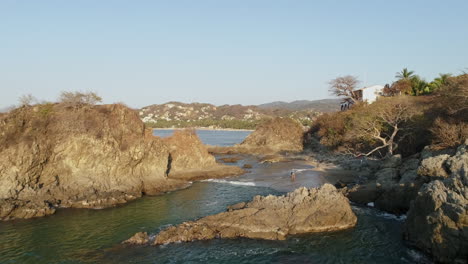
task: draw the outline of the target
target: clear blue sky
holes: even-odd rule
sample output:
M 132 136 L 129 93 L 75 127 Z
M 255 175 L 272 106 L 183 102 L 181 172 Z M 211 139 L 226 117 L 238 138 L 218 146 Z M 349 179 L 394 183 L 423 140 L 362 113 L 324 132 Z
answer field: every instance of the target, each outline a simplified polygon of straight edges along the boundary
M 432 79 L 442 72 L 458 73 L 468 66 L 468 1 L 388 1 L 384 0 L 362 1 L 281 1 L 265 0 L 223 1 L 219 0 L 119 1 L 89 0 L 71 1 L 26 1 L 0 0 L 0 108 L 15 104 L 19 96 L 30 93 L 40 99 L 54 100 L 62 90 L 96 91 L 109 103 L 122 101 L 133 107 L 170 101 L 205 102 L 216 104 L 256 104 L 279 100 L 288 101 L 305 99 L 310 100 L 328 98 L 327 81 L 339 75 L 354 74 L 368 84 L 384 84 L 393 80 L 395 73 L 406 66 L 427 79 Z

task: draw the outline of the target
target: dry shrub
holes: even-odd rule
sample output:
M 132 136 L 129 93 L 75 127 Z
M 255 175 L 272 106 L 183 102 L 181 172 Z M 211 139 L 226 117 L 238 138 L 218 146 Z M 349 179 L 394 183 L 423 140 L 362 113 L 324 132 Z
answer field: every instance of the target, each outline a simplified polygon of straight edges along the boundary
M 98 139 L 106 138 L 113 139 L 124 149 L 128 147 L 124 145 L 131 145 L 146 137 L 150 138 L 152 135 L 146 133 L 146 129 L 143 123 L 139 118 L 135 111 L 123 106 L 117 105 L 78 106 L 75 108 L 71 108 L 66 104 L 52 104 L 48 103 L 29 107 L 22 107 L 14 110 L 0 118 L 0 148 L 6 148 L 21 142 L 25 142 L 29 143 L 41 139 L 45 140 L 54 144 L 64 138 L 77 135 L 83 135 L 94 136 Z
M 68 106 L 76 107 L 82 105 L 94 105 L 100 102 L 102 102 L 102 98 L 99 96 L 94 92 L 89 92 L 85 93 L 81 92 L 67 92 L 65 91 L 61 93 L 59 98 L 59 102 L 67 105 Z
M 468 137 L 468 123 L 464 122 L 447 122 L 440 118 L 437 118 L 434 123 L 433 127 L 430 130 L 433 136 L 432 142 L 434 150 L 435 149 L 453 148 L 465 142 Z
M 428 134 L 427 129 L 433 121 L 427 121 L 423 112 L 426 107 L 425 99 L 421 100 L 420 98 L 404 96 L 395 96 L 397 97 L 381 98 L 376 102 L 372 104 L 361 103 L 356 105 L 348 111 L 325 114 L 317 118 L 309 133 L 315 135 L 319 140 L 321 144 L 327 147 L 357 154 L 365 154 L 384 144 L 391 145 L 386 149 L 383 147 L 375 150 L 377 155 L 385 155 L 387 151 L 391 152 L 396 151 L 405 155 L 410 155 L 421 149 L 421 147 L 429 142 L 427 137 L 413 137 L 412 135 Z M 391 136 L 395 129 L 395 125 L 398 126 L 396 136 Z
M 446 115 L 449 115 L 451 118 L 461 122 L 468 122 L 468 74 L 464 74 L 462 75 L 448 78 L 447 83 L 439 89 L 437 94 L 438 96 L 435 100 L 435 106 L 440 108 L 444 110 Z
M 320 143 L 325 146 L 332 148 L 336 148 L 344 143 L 344 137 L 346 133 L 346 121 L 348 117 L 348 112 L 338 112 L 334 113 L 324 114 L 318 117 L 311 128 L 310 133 L 316 134 L 320 139 Z

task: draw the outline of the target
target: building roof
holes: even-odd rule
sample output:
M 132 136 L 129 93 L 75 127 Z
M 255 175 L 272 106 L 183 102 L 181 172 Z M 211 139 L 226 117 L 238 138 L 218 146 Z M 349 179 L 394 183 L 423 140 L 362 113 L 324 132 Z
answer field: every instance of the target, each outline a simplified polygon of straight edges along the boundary
M 380 88 L 381 89 L 385 87 L 382 85 L 374 85 L 372 86 L 364 87 L 356 90 L 356 91 L 372 88 Z

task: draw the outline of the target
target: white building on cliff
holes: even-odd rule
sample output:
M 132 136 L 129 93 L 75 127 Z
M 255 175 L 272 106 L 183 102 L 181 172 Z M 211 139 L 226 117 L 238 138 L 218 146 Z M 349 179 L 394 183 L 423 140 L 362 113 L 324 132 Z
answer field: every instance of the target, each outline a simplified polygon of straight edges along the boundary
M 369 104 L 375 102 L 378 97 L 382 95 L 382 90 L 383 92 L 384 86 L 382 85 L 376 85 L 372 86 L 366 87 L 356 90 L 355 91 L 359 101 L 368 102 Z

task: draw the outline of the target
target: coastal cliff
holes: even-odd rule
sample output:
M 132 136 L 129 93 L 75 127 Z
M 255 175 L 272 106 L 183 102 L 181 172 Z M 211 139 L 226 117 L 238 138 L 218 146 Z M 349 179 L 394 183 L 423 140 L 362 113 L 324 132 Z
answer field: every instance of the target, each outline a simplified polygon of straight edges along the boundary
M 57 208 L 65 207 L 86 208 L 103 208 L 126 202 L 140 197 L 144 194 L 157 194 L 186 186 L 191 174 L 196 173 L 205 177 L 224 176 L 243 173 L 240 168 L 216 164 L 214 157 L 210 155 L 194 133 L 188 132 L 181 132 L 175 135 L 176 139 L 163 139 L 153 136 L 151 130 L 146 128 L 136 112 L 123 105 L 87 105 L 43 104 L 32 106 L 25 106 L 11 111 L 0 118 L 0 219 L 30 218 L 53 214 Z M 174 144 L 181 141 L 186 144 Z

